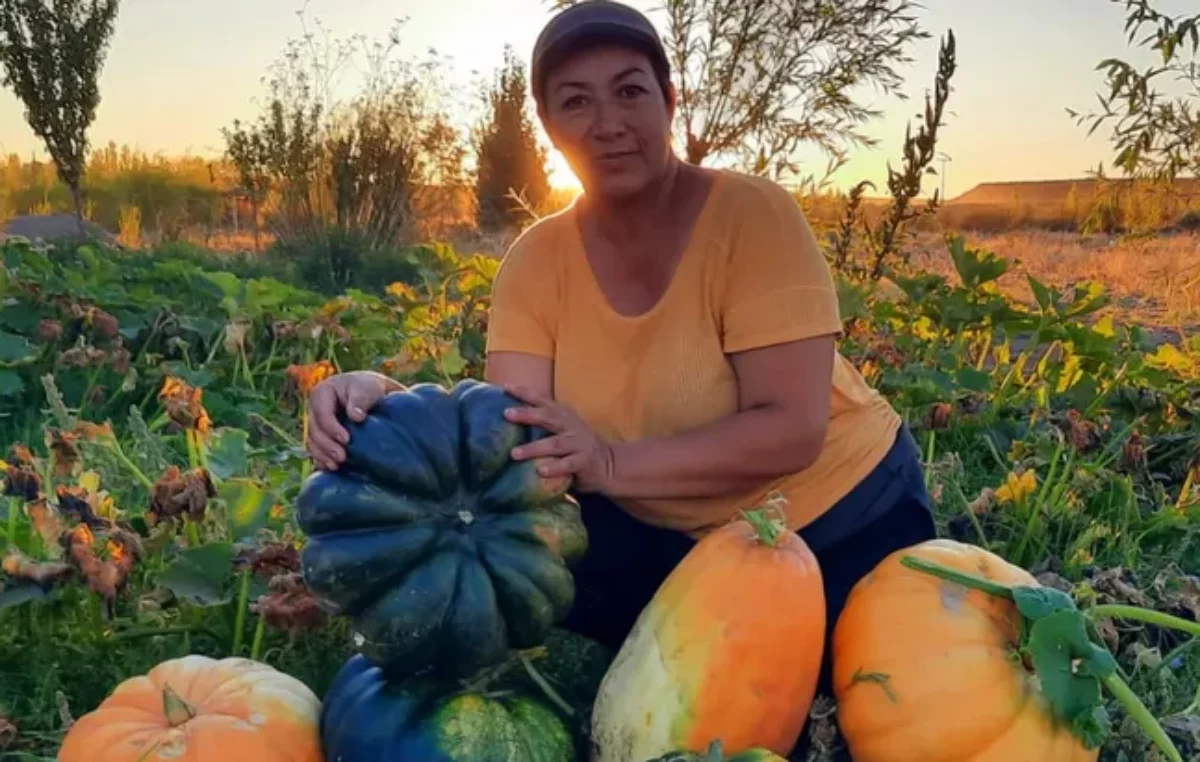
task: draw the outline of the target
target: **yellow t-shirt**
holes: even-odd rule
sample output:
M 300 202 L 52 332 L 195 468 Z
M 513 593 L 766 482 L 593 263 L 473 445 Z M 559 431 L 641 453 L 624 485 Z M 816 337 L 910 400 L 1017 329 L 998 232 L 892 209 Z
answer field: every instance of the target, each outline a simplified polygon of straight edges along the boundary
M 553 358 L 555 399 L 572 408 L 600 434 L 614 442 L 673 435 L 737 413 L 737 381 L 727 354 L 783 342 L 842 332 L 838 303 L 832 276 L 799 205 L 787 191 L 771 181 L 732 171 L 719 172 L 667 291 L 650 311 L 630 318 L 613 310 L 593 276 L 577 226 L 574 206 L 538 222 L 523 233 L 506 254 L 494 282 L 487 338 L 487 351 L 513 351 Z M 643 522 L 702 536 L 777 489 L 788 499 L 790 528 L 803 528 L 835 504 L 878 464 L 894 442 L 901 418 L 840 353 L 834 366 L 829 427 L 822 452 L 812 466 L 739 496 L 623 501 L 620 506 Z

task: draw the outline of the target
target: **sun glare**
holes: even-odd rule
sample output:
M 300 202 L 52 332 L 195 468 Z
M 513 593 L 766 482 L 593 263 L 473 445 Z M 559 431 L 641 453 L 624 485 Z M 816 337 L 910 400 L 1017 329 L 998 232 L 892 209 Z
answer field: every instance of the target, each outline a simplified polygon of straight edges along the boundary
M 577 177 L 561 153 L 552 148 L 548 151 L 547 160 L 549 175 L 548 179 L 552 187 L 559 190 L 580 191 L 582 187 Z

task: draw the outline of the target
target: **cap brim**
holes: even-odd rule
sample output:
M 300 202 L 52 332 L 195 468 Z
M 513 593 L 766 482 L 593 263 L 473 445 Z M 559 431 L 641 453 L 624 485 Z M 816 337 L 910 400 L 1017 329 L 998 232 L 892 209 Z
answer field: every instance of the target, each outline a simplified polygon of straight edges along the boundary
M 630 46 L 644 53 L 657 65 L 668 65 L 658 39 L 645 31 L 630 25 L 599 20 L 593 20 L 563 32 L 543 49 L 532 65 L 533 84 L 539 87 L 543 84 L 547 68 L 556 64 L 573 54 L 598 45 L 611 44 Z

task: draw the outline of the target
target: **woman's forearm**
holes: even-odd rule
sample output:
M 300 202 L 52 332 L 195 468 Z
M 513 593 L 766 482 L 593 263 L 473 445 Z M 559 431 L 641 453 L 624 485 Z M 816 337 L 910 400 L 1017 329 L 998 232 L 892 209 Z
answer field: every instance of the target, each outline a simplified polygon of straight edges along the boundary
M 766 406 L 744 411 L 680 435 L 612 444 L 612 474 L 605 492 L 611 497 L 634 499 L 707 497 L 742 493 L 766 482 L 808 467 L 817 457 L 823 445 L 826 427 L 822 425 L 797 423 L 796 418 L 775 407 Z

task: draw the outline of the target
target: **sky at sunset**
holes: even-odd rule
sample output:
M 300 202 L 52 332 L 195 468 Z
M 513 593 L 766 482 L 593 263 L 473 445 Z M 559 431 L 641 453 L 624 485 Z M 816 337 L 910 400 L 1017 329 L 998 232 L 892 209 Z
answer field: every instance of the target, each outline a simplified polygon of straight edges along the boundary
M 511 43 L 526 61 L 537 33 L 550 12 L 547 0 L 308 0 L 124 0 L 101 81 L 102 103 L 91 133 L 93 146 L 113 141 L 153 152 L 217 154 L 223 149 L 220 129 L 236 118 L 253 118 L 267 67 L 301 31 L 298 9 L 338 38 L 358 33 L 382 37 L 398 18 L 408 19 L 401 32 L 405 51 L 419 56 L 430 47 L 452 58 L 453 74 L 446 91 L 465 97 L 475 72 L 486 74 L 500 63 L 505 43 Z M 867 129 L 882 142 L 876 149 L 859 151 L 835 179 L 843 186 L 868 178 L 884 189 L 886 160 L 897 162 L 906 121 L 914 117 L 935 74 L 939 37 L 952 27 L 958 39 L 959 67 L 940 148 L 951 156 L 946 182 L 949 197 L 984 181 L 1047 179 L 1081 175 L 1113 155 L 1101 134 L 1089 140 L 1064 109 L 1089 107 L 1102 80 L 1094 65 L 1107 55 L 1126 55 L 1122 7 L 1105 0 L 925 0 L 922 21 L 933 36 L 914 51 L 916 61 L 905 70 L 909 103 L 867 94 L 886 114 Z M 0 92 L 0 153 L 41 154 L 39 143 L 26 125 L 20 103 L 6 90 Z M 660 0 L 630 0 L 662 26 Z M 571 182 L 560 160 L 554 156 L 556 184 Z M 1193 0 L 1167 0 L 1162 8 L 1182 12 Z M 819 173 L 825 163 L 814 153 L 812 171 Z

